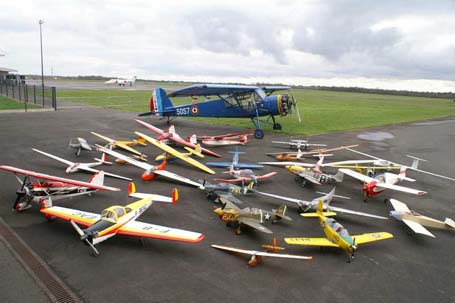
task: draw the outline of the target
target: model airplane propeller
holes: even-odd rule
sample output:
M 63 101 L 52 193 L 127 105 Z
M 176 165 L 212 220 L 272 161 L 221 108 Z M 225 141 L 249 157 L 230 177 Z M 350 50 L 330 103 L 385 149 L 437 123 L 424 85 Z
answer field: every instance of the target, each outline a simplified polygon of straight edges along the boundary
M 76 150 L 75 153 L 75 154 L 78 158 L 82 150 L 92 151 L 92 148 L 87 142 L 84 138 L 77 137 L 78 142 L 74 144 L 71 138 L 68 147 Z
M 98 214 L 77 210 L 56 206 L 42 208 L 40 211 L 49 217 L 56 217 L 70 222 L 80 236 L 81 241 L 83 241 L 91 247 L 95 255 L 99 255 L 99 251 L 94 246 L 116 235 L 123 235 L 176 241 L 198 243 L 204 238 L 204 234 L 178 229 L 172 228 L 136 221 L 136 219 L 152 205 L 154 201 L 165 202 L 175 204 L 178 199 L 178 191 L 174 189 L 171 197 L 152 194 L 136 193 L 134 184 L 130 184 L 130 191 L 129 195 L 141 199 L 137 201 L 124 206 L 115 205 L 103 210 L 101 214 Z M 81 229 L 78 224 L 86 227 L 85 229 Z
M 316 214 L 319 219 L 321 227 L 322 227 L 326 238 L 286 238 L 284 239 L 287 244 L 296 245 L 318 246 L 322 247 L 324 246 L 340 248 L 348 254 L 348 263 L 354 257 L 354 253 L 357 249 L 359 245 L 366 243 L 393 238 L 392 234 L 385 232 L 377 232 L 351 236 L 343 226 L 332 218 L 328 218 L 325 216 L 323 211 L 324 207 L 324 202 L 321 200 L 318 205 L 318 208 Z M 301 214 L 303 216 L 313 217 L 313 215 Z
M 116 191 L 120 191 L 120 189 L 103 185 L 104 181 L 104 172 L 102 171 L 96 173 L 90 178 L 89 182 L 83 182 L 71 179 L 62 178 L 54 176 L 21 169 L 10 166 L 0 166 L 0 169 L 12 172 L 14 173 L 21 186 L 16 192 L 17 196 L 13 208 L 18 211 L 23 211 L 31 207 L 30 203 L 33 201 L 42 205 L 40 206 L 51 206 L 53 201 L 59 200 L 65 198 L 69 198 L 82 195 L 89 195 L 99 190 Z M 22 180 L 17 176 L 17 174 L 25 176 Z
M 269 120 L 272 119 L 273 129 L 281 130 L 281 125 L 275 121 L 275 115 L 284 116 L 292 113 L 293 108 L 300 123 L 301 119 L 296 100 L 292 93 L 277 95 L 272 95 L 275 91 L 290 90 L 290 87 L 282 86 L 257 86 L 235 85 L 205 84 L 200 84 L 187 87 L 177 90 L 172 93 L 168 94 L 161 88 L 156 88 L 150 100 L 150 112 L 139 114 L 142 116 L 155 115 L 161 117 L 166 117 L 169 125 L 170 117 L 214 117 L 237 118 L 250 118 L 256 128 L 255 133 L 255 137 L 259 139 L 263 138 L 264 134 L 261 123 L 266 123 L 270 124 Z M 191 104 L 176 106 L 173 105 L 169 97 L 191 97 L 193 100 Z M 200 102 L 194 102 L 196 96 L 216 96 L 220 99 Z M 268 116 L 267 120 L 259 120 L 263 116 Z

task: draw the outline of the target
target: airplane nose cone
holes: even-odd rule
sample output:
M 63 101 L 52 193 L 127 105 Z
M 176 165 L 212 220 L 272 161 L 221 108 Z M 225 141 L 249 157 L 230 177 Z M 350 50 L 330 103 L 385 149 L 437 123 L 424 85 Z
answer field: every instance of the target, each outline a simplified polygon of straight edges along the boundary
M 219 216 L 220 216 L 224 213 L 223 212 L 221 208 L 216 208 L 215 210 L 214 208 L 214 213 L 218 215 Z

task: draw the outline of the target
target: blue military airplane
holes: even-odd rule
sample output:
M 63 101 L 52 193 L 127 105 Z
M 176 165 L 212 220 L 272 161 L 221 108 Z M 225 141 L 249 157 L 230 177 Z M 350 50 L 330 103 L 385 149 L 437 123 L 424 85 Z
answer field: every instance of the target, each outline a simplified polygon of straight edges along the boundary
M 162 117 L 167 117 L 167 123 L 169 124 L 170 118 L 175 116 L 192 117 L 213 117 L 236 118 L 250 118 L 255 127 L 255 137 L 259 139 L 265 137 L 260 123 L 269 123 L 270 118 L 273 123 L 273 129 L 281 130 L 281 125 L 275 121 L 274 115 L 286 116 L 291 113 L 294 106 L 299 122 L 301 121 L 296 99 L 292 94 L 272 95 L 274 92 L 282 90 L 290 90 L 290 87 L 284 86 L 256 86 L 234 85 L 206 84 L 199 84 L 183 88 L 168 94 L 161 88 L 156 88 L 150 100 L 150 112 L 144 113 L 138 116 L 156 115 Z M 192 104 L 174 106 L 168 97 L 189 97 L 193 98 Z M 216 96 L 220 99 L 197 102 L 193 101 L 199 96 L 207 97 L 212 96 Z M 259 120 L 260 116 L 268 116 L 267 120 Z

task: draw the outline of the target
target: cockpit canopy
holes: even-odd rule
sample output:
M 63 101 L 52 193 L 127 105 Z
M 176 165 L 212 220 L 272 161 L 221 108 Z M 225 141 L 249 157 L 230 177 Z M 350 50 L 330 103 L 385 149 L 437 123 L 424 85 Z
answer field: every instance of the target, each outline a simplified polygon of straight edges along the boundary
M 112 206 L 102 211 L 104 212 L 101 213 L 101 218 L 107 220 L 114 222 L 117 222 L 118 218 L 122 217 L 123 216 L 131 211 L 131 209 L 127 207 L 117 206 Z
M 330 218 L 326 220 L 327 224 L 336 232 L 342 237 L 349 236 L 349 234 L 347 230 L 339 223 L 332 218 Z

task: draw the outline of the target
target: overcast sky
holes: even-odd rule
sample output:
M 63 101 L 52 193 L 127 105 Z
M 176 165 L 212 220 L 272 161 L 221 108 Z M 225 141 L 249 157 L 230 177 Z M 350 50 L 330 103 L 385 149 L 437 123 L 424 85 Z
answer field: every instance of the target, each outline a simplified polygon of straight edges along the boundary
M 43 37 L 45 74 L 64 75 L 95 75 L 144 78 L 151 79 L 254 83 L 263 82 L 310 85 L 354 86 L 425 91 L 455 91 L 455 0 L 440 1 L 318 1 L 314 0 L 252 1 L 185 1 L 181 0 L 151 1 L 144 0 L 100 1 L 61 1 L 29 0 L 25 1 L 3 1 L 0 10 L 0 53 L 6 53 L 0 60 L 0 67 L 14 68 L 25 74 L 40 74 L 39 19 L 43 19 Z

